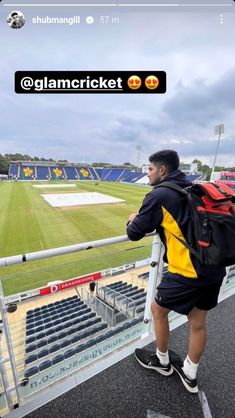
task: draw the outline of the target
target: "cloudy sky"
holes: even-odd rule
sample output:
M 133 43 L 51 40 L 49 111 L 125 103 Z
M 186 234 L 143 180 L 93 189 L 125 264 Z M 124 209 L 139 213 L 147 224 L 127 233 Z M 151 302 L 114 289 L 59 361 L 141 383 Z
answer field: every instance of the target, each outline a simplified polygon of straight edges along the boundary
M 123 163 L 127 161 L 137 163 L 136 145 L 142 145 L 141 162 L 147 162 L 148 155 L 160 149 L 169 148 L 178 150 L 182 162 L 191 162 L 195 157 L 208 164 L 212 165 L 216 144 L 213 126 L 224 122 L 225 131 L 220 144 L 220 151 L 217 164 L 235 166 L 235 36 L 234 13 L 225 12 L 221 25 L 219 12 L 163 12 L 139 13 L 108 10 L 85 10 L 58 8 L 21 8 L 27 21 L 23 29 L 11 30 L 6 23 L 7 14 L 14 9 L 0 6 L 0 13 L 0 154 L 20 152 L 20 153 L 57 159 L 66 159 L 72 162 L 101 162 Z M 13 76 L 16 70 L 165 70 L 167 74 L 167 93 L 163 95 L 96 95 L 62 94 L 18 95 L 14 93 Z M 83 23 L 85 16 L 92 14 L 95 18 L 94 25 L 36 25 L 31 23 L 32 17 L 80 15 Z M 119 23 L 100 25 L 99 18 L 103 14 L 119 18 Z

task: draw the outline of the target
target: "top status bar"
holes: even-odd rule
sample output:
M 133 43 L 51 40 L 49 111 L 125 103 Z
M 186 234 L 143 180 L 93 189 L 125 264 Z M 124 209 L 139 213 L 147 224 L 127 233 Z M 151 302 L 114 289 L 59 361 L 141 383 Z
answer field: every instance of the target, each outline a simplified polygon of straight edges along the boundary
M 8 7 L 20 7 L 18 6 L 25 7 L 111 7 L 115 8 L 122 7 L 132 7 L 137 8 L 142 7 L 146 8 L 151 7 L 157 7 L 161 8 L 164 7 L 168 8 L 175 7 L 195 7 L 199 8 L 208 7 L 234 7 L 235 3 L 197 3 L 187 3 L 181 2 L 183 3 L 86 3 L 88 4 L 82 3 L 4 3 L 3 6 Z

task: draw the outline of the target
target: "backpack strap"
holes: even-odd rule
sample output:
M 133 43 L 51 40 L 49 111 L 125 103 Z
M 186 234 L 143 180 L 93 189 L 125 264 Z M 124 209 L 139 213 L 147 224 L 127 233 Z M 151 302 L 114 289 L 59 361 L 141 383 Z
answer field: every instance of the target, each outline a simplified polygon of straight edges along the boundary
M 176 184 L 171 182 L 164 182 L 160 183 L 161 184 L 155 186 L 154 188 L 165 187 L 166 187 L 179 192 L 180 193 L 186 196 L 186 197 L 188 196 L 188 192 L 187 191 Z
M 166 187 L 176 191 L 180 193 L 186 197 L 188 197 L 189 193 L 187 191 L 176 184 L 171 182 L 163 182 L 153 188 Z M 194 256 L 200 260 L 200 258 L 198 252 L 185 241 L 175 235 L 176 234 L 170 233 L 190 251 Z

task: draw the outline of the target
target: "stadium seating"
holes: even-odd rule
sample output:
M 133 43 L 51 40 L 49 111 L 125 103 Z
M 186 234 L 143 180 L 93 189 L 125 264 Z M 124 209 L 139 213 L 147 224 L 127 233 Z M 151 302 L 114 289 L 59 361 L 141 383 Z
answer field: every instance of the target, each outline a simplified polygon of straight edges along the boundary
M 50 176 L 50 174 L 47 166 L 37 166 L 37 180 L 48 180 L 48 179 Z
M 50 176 L 52 180 L 64 180 L 66 179 L 65 174 L 63 168 L 64 167 L 58 166 L 50 166 Z
M 134 286 L 125 282 L 120 281 L 115 283 L 100 287 L 98 290 L 98 297 L 113 308 L 117 309 L 118 311 L 129 312 L 129 310 L 133 311 L 134 308 L 140 307 L 145 304 L 146 297 L 146 293 L 143 288 L 139 289 L 138 286 Z M 141 310 L 136 311 L 137 314 L 143 312 L 142 308 Z
M 27 366 L 24 374 L 25 378 L 29 378 L 44 370 L 60 363 L 71 357 L 84 351 L 91 347 L 112 337 L 134 326 L 143 321 L 143 315 L 138 318 L 132 319 L 112 329 L 107 330 L 101 334 L 100 332 L 107 329 L 107 323 L 102 323 L 97 327 L 86 331 L 79 335 L 74 336 L 70 339 L 66 338 L 62 341 L 47 347 L 30 355 L 25 358 L 25 365 Z M 85 341 L 86 338 L 92 336 L 92 338 Z M 79 341 L 78 345 L 75 344 Z M 55 355 L 54 353 L 59 353 Z
M 78 177 L 75 167 L 64 167 L 64 168 L 66 175 L 66 179 L 69 180 L 77 180 Z
M 14 177 L 18 176 L 18 168 L 17 164 L 10 164 L 9 171 L 9 177 Z

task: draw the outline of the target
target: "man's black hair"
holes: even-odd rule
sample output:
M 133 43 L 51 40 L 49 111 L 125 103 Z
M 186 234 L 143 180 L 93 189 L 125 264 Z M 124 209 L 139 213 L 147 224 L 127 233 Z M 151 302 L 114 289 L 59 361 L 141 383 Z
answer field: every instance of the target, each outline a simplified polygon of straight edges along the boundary
M 11 14 L 12 18 L 19 15 L 18 14 L 17 12 L 16 12 L 14 12 Z
M 166 166 L 168 173 L 170 173 L 178 169 L 180 164 L 179 157 L 177 152 L 173 150 L 163 150 L 157 152 L 153 154 L 149 157 L 149 162 L 154 164 L 158 163 L 158 164 Z

